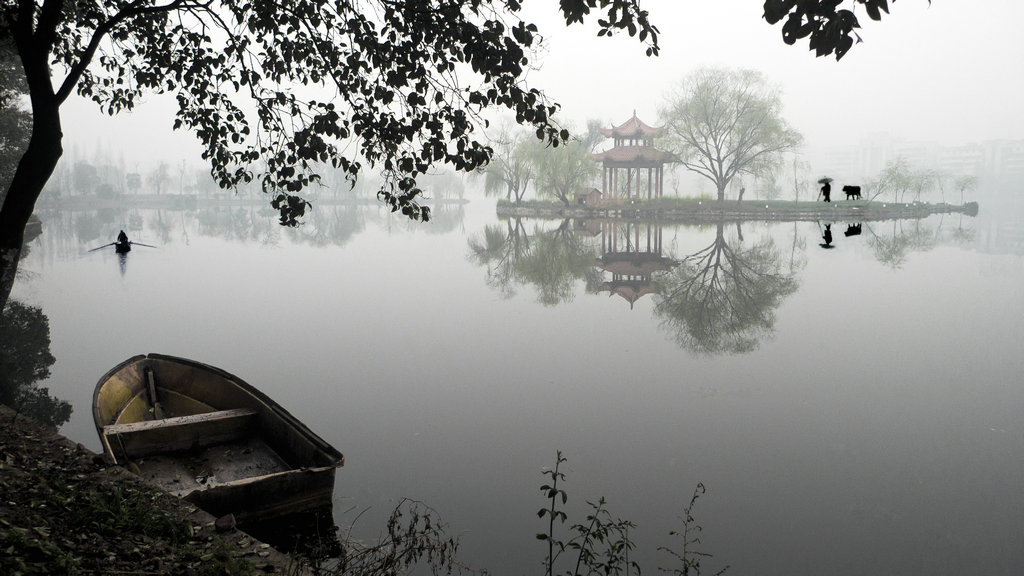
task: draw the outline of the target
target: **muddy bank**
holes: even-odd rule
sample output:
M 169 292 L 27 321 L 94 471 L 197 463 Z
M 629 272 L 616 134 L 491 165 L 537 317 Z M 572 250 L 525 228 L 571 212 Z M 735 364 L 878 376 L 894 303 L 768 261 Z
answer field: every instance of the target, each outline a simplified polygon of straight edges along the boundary
M 229 526 L 218 529 L 212 516 L 179 499 L 148 486 L 122 468 L 106 466 L 95 453 L 0 404 L 0 550 L 0 574 L 94 574 L 201 575 L 300 574 L 294 560 L 245 533 Z

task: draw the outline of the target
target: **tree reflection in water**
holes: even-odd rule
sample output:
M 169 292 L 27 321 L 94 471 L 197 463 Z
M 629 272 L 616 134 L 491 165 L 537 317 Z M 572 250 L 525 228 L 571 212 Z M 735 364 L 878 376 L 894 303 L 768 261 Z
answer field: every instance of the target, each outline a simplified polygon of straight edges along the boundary
M 562 220 L 556 228 L 544 230 L 539 224 L 528 234 L 520 218 L 507 220 L 504 227 L 500 225 L 486 227 L 482 237 L 471 238 L 469 244 L 471 261 L 487 267 L 487 283 L 507 298 L 515 295 L 517 286 L 533 286 L 537 289 L 539 302 L 547 307 L 571 301 L 575 295 L 575 282 L 582 280 L 590 287 L 599 283 L 599 271 L 594 269 L 595 248 L 571 226 L 571 220 Z
M 36 383 L 48 378 L 55 359 L 50 352 L 50 335 L 49 320 L 40 308 L 28 306 L 16 301 L 10 300 L 3 312 L 0 322 L 0 402 L 42 423 L 58 427 L 70 419 L 72 407 L 69 402 L 51 397 L 48 389 L 39 387 Z
M 724 222 L 718 222 L 714 241 L 707 247 L 682 259 L 681 264 L 657 279 L 655 314 L 660 317 L 662 327 L 685 349 L 701 354 L 744 353 L 756 349 L 761 340 L 772 336 L 775 320 L 775 310 L 787 296 L 796 291 L 798 284 L 793 268 L 783 265 L 781 254 L 769 236 L 748 247 L 743 247 L 739 239 L 735 248 L 725 239 Z
M 530 247 L 530 240 L 521 219 L 507 219 L 504 224 L 490 225 L 486 226 L 482 237 L 476 236 L 469 239 L 470 259 L 473 263 L 487 267 L 487 285 L 499 291 L 504 298 L 510 298 L 516 294 L 516 268 L 520 260 L 523 259 Z

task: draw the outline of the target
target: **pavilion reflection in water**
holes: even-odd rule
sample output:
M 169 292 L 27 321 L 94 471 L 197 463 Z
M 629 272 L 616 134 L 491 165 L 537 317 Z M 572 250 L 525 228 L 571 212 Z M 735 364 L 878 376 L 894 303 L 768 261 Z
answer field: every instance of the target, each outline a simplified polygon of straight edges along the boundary
M 654 291 L 652 280 L 657 273 L 666 272 L 676 267 L 680 262 L 663 255 L 663 230 L 661 224 L 631 221 L 602 220 L 579 223 L 578 226 L 596 236 L 600 236 L 601 256 L 596 259 L 595 266 L 607 280 L 609 274 L 612 279 L 601 282 L 598 292 L 608 292 L 610 296 L 617 295 L 629 302 L 631 310 L 636 301 Z

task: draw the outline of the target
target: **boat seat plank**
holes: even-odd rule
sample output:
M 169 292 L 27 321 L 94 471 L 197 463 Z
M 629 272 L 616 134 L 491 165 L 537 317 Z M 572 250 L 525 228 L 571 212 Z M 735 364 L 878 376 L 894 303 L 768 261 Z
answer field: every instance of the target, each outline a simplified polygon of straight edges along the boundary
M 109 438 L 110 447 L 120 456 L 141 457 L 157 453 L 189 450 L 235 440 L 250 434 L 257 414 L 256 410 L 245 408 L 233 409 L 146 421 L 103 426 L 103 434 Z

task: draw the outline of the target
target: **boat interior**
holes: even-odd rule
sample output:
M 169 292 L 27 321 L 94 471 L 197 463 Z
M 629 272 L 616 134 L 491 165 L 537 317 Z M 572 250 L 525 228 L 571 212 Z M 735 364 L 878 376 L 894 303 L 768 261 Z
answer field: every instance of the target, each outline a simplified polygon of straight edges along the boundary
M 249 407 L 221 410 L 183 394 L 157 386 L 152 370 L 146 369 L 147 385 L 130 399 L 117 416 L 114 423 L 103 427 L 103 440 L 116 460 L 130 468 L 148 481 L 173 494 L 181 496 L 216 485 L 288 471 L 294 468 L 262 437 L 258 411 Z

